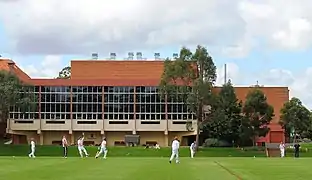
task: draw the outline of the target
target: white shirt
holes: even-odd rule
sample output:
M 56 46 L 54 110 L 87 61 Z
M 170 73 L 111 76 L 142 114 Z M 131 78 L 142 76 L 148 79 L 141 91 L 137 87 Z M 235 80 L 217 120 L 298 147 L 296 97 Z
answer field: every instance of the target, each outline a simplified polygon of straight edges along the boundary
M 32 141 L 29 143 L 31 144 L 31 148 L 35 148 L 35 143 L 36 142 Z
M 194 150 L 196 145 L 194 144 L 196 143 L 192 143 L 190 147 L 191 150 Z
M 67 146 L 67 140 L 68 139 L 64 138 L 62 140 L 62 145 L 63 147 Z
M 172 143 L 172 150 L 178 150 L 180 145 L 179 141 L 177 140 L 173 140 Z
M 285 144 L 280 144 L 279 146 L 280 150 L 285 150 Z
M 101 144 L 101 148 L 106 148 L 106 140 L 103 140 Z
M 79 139 L 77 143 L 78 145 L 78 146 L 82 147 L 83 145 L 83 139 Z

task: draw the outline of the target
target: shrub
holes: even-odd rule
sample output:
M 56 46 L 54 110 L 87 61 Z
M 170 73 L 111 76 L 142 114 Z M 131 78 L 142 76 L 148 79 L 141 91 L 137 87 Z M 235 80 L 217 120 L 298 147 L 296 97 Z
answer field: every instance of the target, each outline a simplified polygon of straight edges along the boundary
M 203 144 L 204 147 L 217 147 L 218 143 L 218 139 L 210 138 L 209 138 L 205 140 Z
M 208 140 L 207 138 L 203 144 L 204 147 L 230 147 L 232 146 L 230 142 L 229 144 L 227 141 L 215 139 L 216 138 L 208 138 Z
M 263 146 L 253 146 L 251 147 L 246 147 L 242 149 L 245 151 L 265 151 L 265 147 Z

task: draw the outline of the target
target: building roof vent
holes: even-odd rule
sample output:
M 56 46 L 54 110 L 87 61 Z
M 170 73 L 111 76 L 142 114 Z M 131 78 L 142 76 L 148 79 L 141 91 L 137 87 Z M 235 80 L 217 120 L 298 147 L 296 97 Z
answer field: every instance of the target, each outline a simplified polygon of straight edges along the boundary
M 136 54 L 137 60 L 142 60 L 142 52 L 137 52 Z
M 116 58 L 116 53 L 110 53 L 110 58 L 111 60 L 115 60 Z
M 173 59 L 179 58 L 178 57 L 178 53 L 173 53 Z
M 160 53 L 154 53 L 155 60 L 159 60 L 160 58 Z
M 129 52 L 128 55 L 128 60 L 133 60 L 134 56 L 134 53 L 133 52 Z
M 92 53 L 91 56 L 92 56 L 92 60 L 98 60 L 98 53 Z

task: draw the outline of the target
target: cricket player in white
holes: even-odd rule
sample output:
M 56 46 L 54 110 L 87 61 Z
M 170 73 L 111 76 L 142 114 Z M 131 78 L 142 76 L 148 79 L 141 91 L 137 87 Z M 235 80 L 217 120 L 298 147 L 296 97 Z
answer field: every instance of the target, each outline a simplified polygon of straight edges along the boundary
M 84 153 L 87 158 L 89 156 L 83 144 L 84 138 L 84 136 L 80 137 L 82 138 L 79 138 L 77 143 L 78 145 L 78 149 L 79 153 L 82 158 L 84 157 L 83 154 Z
M 196 141 L 195 141 L 191 144 L 190 149 L 191 158 L 194 158 L 195 153 L 196 149 Z
M 179 152 L 180 142 L 179 142 L 177 137 L 176 136 L 172 142 L 172 152 L 169 162 L 170 164 L 175 157 L 176 163 L 179 163 Z
M 95 158 L 97 158 L 103 153 L 104 154 L 103 158 L 106 159 L 107 153 L 108 151 L 106 147 L 107 141 L 106 143 L 106 138 L 103 138 L 100 148 L 100 151 L 96 154 Z
M 68 148 L 68 144 L 65 134 L 62 139 L 63 154 L 64 158 L 67 158 Z
M 29 155 L 29 157 L 35 158 L 35 143 L 33 138 L 32 137 L 30 143 L 31 151 Z
M 279 146 L 280 152 L 280 154 L 282 158 L 285 157 L 285 145 L 282 141 Z

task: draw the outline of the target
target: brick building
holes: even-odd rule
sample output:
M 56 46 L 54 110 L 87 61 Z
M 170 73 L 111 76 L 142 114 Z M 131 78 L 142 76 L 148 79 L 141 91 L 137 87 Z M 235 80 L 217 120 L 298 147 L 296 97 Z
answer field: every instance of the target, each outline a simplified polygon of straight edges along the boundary
M 160 99 L 157 92 L 157 88 L 163 71 L 163 61 L 130 60 L 124 61 L 100 60 L 77 60 L 71 61 L 71 79 L 32 79 L 26 74 L 11 60 L 0 60 L 0 69 L 10 71 L 14 73 L 23 80 L 34 85 L 35 92 L 39 98 L 38 107 L 34 112 L 29 112 L 25 114 L 20 113 L 18 109 L 13 109 L 10 113 L 10 118 L 7 123 L 7 133 L 13 134 L 13 141 L 15 144 L 22 143 L 27 143 L 30 137 L 34 137 L 38 144 L 54 144 L 59 143 L 62 135 L 66 134 L 73 144 L 84 131 L 86 138 L 86 143 L 93 144 L 98 144 L 103 136 L 107 137 L 108 145 L 120 145 L 124 143 L 125 135 L 130 135 L 135 134 L 140 135 L 140 143 L 143 144 L 156 142 L 163 146 L 167 146 L 175 135 L 181 139 L 183 145 L 189 144 L 190 137 L 194 137 L 196 131 L 188 131 L 185 126 L 186 121 L 191 121 L 194 127 L 196 124 L 196 120 L 192 114 L 188 113 L 186 108 L 183 103 L 176 99 L 168 99 L 164 100 Z M 271 126 L 271 130 L 267 137 L 259 139 L 258 142 L 279 142 L 284 139 L 283 131 L 277 123 L 280 115 L 280 110 L 285 102 L 289 100 L 289 91 L 287 87 L 260 87 L 267 97 L 268 101 L 275 108 L 275 116 Z M 244 100 L 251 87 L 234 87 L 239 99 Z

